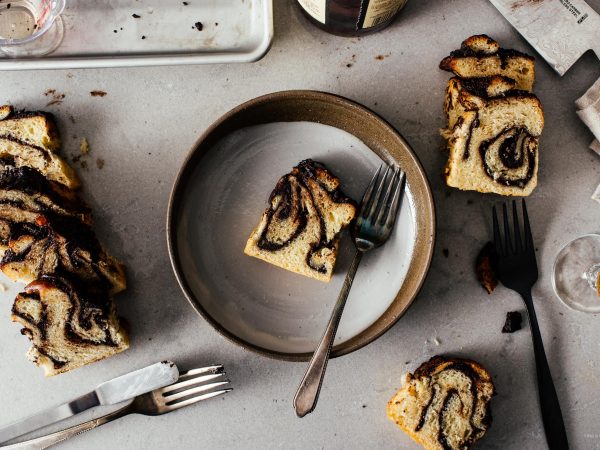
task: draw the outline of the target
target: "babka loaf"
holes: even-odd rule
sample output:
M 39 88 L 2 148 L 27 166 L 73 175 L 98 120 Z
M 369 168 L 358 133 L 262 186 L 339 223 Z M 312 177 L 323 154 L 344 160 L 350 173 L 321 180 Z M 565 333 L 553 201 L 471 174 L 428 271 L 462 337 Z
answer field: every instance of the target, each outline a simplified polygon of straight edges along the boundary
M 301 162 L 291 172 L 280 179 L 269 198 L 269 206 L 264 213 L 258 226 L 252 233 L 246 244 L 245 253 L 285 269 L 323 281 L 330 281 L 335 266 L 340 232 L 354 219 L 357 209 L 355 202 L 344 195 L 339 188 L 340 181 L 321 164 L 310 159 Z
M 15 112 L 13 107 L 9 105 L 0 106 L 0 136 L 14 139 L 27 144 L 55 151 L 60 147 L 60 139 L 55 125 L 53 116 L 49 113 L 37 111 L 19 111 Z
M 406 374 L 402 387 L 389 402 L 387 406 L 387 416 L 414 440 L 428 450 L 469 450 L 473 444 L 484 436 L 492 421 L 489 403 L 495 392 L 490 374 L 477 362 L 469 360 L 436 356 L 420 366 L 413 374 Z
M 454 51 L 447 57 L 442 60 L 439 66 L 442 70 L 453 72 L 457 76 L 462 78 L 485 77 L 500 75 L 515 80 L 517 89 L 529 91 L 533 89 L 535 78 L 534 58 L 516 50 L 500 48 L 499 44 L 488 36 L 484 35 L 478 35 L 470 37 L 463 42 L 460 49 Z
M 16 167 L 29 167 L 38 171 L 50 180 L 60 183 L 72 189 L 78 188 L 80 184 L 78 177 L 72 168 L 59 156 L 52 151 L 42 147 L 22 142 L 12 137 L 6 136 L 0 136 L 0 160 L 2 160 L 2 165 L 10 165 Z
M 457 120 L 452 130 L 447 131 L 449 157 L 445 170 L 446 184 L 460 189 L 513 196 L 528 196 L 537 185 L 538 155 L 539 138 L 544 127 L 544 117 L 539 100 L 532 93 L 487 100 L 481 108 L 463 113 Z
M 46 376 L 56 375 L 102 359 L 123 351 L 128 348 L 128 337 L 115 312 L 114 305 L 108 296 L 108 292 L 95 286 L 63 278 L 53 277 L 44 275 L 38 280 L 28 285 L 23 292 L 17 295 L 12 311 L 12 320 L 24 326 L 21 333 L 29 337 L 33 344 L 28 353 L 28 357 L 44 370 Z

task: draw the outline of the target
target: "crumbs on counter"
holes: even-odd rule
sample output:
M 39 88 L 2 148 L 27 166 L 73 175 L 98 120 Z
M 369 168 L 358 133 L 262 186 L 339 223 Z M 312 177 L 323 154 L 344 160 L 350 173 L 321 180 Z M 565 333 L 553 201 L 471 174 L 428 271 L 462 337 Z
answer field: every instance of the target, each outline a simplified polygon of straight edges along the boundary
M 182 2 L 184 6 L 188 6 L 189 4 L 189 2 L 185 1 Z
M 521 329 L 522 327 L 522 316 L 520 312 L 516 311 L 507 312 L 505 323 L 502 329 L 502 333 L 512 333 Z
M 442 251 L 443 256 L 446 258 L 450 257 L 449 256 L 449 249 L 445 248 L 443 248 Z
M 202 31 L 204 27 L 202 23 L 198 21 L 199 22 L 196 22 L 192 28 L 196 28 L 198 31 Z
M 346 66 L 347 68 L 351 68 L 354 64 L 356 61 L 356 56 L 354 53 L 351 58 L 351 61 L 346 64 Z
M 85 155 L 89 153 L 90 152 L 90 148 L 88 140 L 84 137 L 85 138 L 82 138 L 80 145 L 80 151 L 82 155 Z
M 107 92 L 99 90 L 94 90 L 90 92 L 91 96 L 96 97 L 103 97 L 107 95 Z
M 391 53 L 386 53 L 388 54 L 380 54 L 376 56 L 375 55 L 375 59 L 379 61 L 383 61 L 383 60 L 391 55 Z
M 491 242 L 487 242 L 477 256 L 475 266 L 475 270 L 477 278 L 484 289 L 490 294 L 492 293 L 498 284 L 495 268 L 495 253 L 494 246 Z
M 143 34 L 141 37 L 142 40 L 145 40 L 146 38 L 145 34 L 144 36 Z
M 48 89 L 45 93 L 44 91 L 44 96 L 49 97 L 52 99 L 48 102 L 46 106 L 57 105 L 62 103 L 66 95 L 62 93 L 58 93 L 55 89 Z
M 96 164 L 97 168 L 101 170 L 104 167 L 105 163 L 104 159 L 100 158 L 97 158 L 96 160 Z
M 135 13 L 131 15 L 133 16 L 132 17 L 135 19 L 137 19 L 141 18 L 141 15 L 139 15 Z

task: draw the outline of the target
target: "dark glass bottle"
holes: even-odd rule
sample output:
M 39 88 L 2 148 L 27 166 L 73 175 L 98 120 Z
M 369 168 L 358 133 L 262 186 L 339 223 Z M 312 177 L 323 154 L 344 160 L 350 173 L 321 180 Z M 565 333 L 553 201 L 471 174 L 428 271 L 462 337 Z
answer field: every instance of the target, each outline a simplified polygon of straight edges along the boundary
M 298 0 L 300 7 L 310 21 L 320 28 L 337 35 L 348 36 L 357 36 L 378 31 L 384 28 L 390 24 L 408 0 Z

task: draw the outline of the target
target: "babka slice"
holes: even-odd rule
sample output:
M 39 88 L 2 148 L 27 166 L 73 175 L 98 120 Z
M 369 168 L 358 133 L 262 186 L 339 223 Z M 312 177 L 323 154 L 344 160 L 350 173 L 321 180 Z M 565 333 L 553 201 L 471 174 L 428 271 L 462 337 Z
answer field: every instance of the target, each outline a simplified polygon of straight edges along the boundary
M 45 275 L 68 274 L 75 275 L 89 283 L 95 283 L 113 294 L 126 289 L 126 279 L 123 265 L 107 253 L 98 241 L 91 228 L 76 218 L 61 216 L 52 213 L 40 214 L 33 213 L 14 207 L 3 206 L 0 210 L 1 216 L 8 225 L 9 242 L 0 262 L 0 270 L 13 281 L 29 283 Z
M 448 120 L 448 129 L 452 130 L 458 119 L 464 112 L 478 109 L 485 105 L 486 99 L 520 95 L 526 94 L 524 91 L 516 90 L 516 82 L 510 78 L 499 76 L 491 76 L 493 77 L 469 78 L 462 78 L 454 77 L 449 80 L 446 92 L 444 104 L 444 111 Z
M 71 189 L 78 188 L 80 184 L 79 180 L 74 170 L 60 157 L 52 151 L 40 146 L 25 143 L 9 136 L 0 136 L 0 158 L 3 162 L 3 165 L 10 165 L 16 167 L 29 167 L 35 169 L 50 180 L 60 183 Z
M 0 106 L 0 136 L 6 136 L 24 143 L 44 148 L 55 152 L 60 146 L 60 140 L 52 114 L 46 112 L 36 111 L 14 111 L 13 107 L 9 105 Z
M 402 387 L 389 402 L 387 406 L 387 416 L 414 440 L 428 450 L 469 450 L 473 444 L 484 436 L 492 421 L 489 403 L 495 392 L 490 374 L 477 362 L 469 360 L 436 356 L 420 366 L 414 373 L 405 375 Z
M 454 127 L 445 134 L 448 141 L 449 158 L 445 170 L 446 184 L 460 189 L 514 196 L 528 196 L 537 185 L 538 155 L 539 138 L 544 127 L 544 117 L 540 102 L 532 93 L 486 100 L 484 105 L 474 110 L 465 112 L 457 118 Z
M 252 233 L 246 244 L 245 253 L 285 269 L 323 281 L 330 281 L 335 266 L 340 232 L 355 218 L 357 208 L 355 202 L 344 195 L 339 188 L 340 181 L 320 163 L 308 159 L 298 164 L 291 172 L 280 179 L 269 199 L 270 206 L 266 209 L 258 226 Z
M 38 280 L 28 285 L 23 292 L 17 295 L 12 311 L 12 320 L 24 326 L 21 333 L 29 337 L 33 344 L 28 353 L 28 358 L 44 369 L 45 376 L 56 375 L 111 356 L 127 349 L 129 345 L 127 334 L 120 323 L 113 304 L 106 291 L 88 284 L 79 283 L 70 279 L 54 277 L 44 275 Z
M 533 89 L 535 78 L 534 58 L 516 50 L 500 48 L 499 44 L 487 35 L 476 35 L 468 38 L 462 43 L 460 49 L 454 51 L 440 62 L 439 67 L 443 70 L 449 71 L 462 78 L 485 77 L 498 75 L 510 78 L 515 81 L 518 89 L 529 91 Z

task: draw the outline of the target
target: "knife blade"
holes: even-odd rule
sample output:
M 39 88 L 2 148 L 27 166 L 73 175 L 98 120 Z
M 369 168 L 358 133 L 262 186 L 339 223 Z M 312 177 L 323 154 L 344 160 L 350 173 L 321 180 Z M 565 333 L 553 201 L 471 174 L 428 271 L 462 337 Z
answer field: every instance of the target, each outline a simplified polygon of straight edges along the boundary
M 178 367 L 170 361 L 163 361 L 113 379 L 98 385 L 95 390 L 71 401 L 33 415 L 0 429 L 0 444 L 7 441 L 70 417 L 88 409 L 98 406 L 116 404 L 133 398 L 137 396 L 174 383 L 179 377 Z
M 489 0 L 500 12 L 554 69 L 561 77 L 587 50 L 593 50 L 600 59 L 600 16 L 584 0 Z

